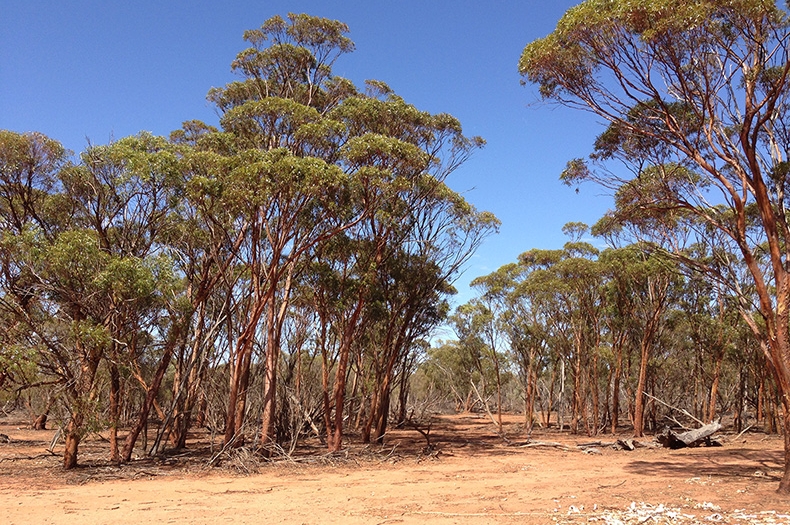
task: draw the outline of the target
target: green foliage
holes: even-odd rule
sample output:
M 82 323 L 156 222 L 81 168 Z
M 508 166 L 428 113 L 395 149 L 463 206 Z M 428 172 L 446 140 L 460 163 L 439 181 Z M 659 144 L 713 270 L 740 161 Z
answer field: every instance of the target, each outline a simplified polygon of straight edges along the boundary
M 92 145 L 71 161 L 62 146 L 41 134 L 0 133 L 0 380 L 31 390 L 35 381 L 50 387 L 71 413 L 68 440 L 104 426 L 117 430 L 120 414 L 136 410 L 149 388 L 171 417 L 167 431 L 185 437 L 204 380 L 229 385 L 217 375 L 233 371 L 225 406 L 219 419 L 245 418 L 248 407 L 263 411 L 251 383 L 263 369 L 271 386 L 283 372 L 286 384 L 275 387 L 267 409 L 319 390 L 318 384 L 305 385 L 298 367 L 317 382 L 315 355 L 322 355 L 327 372 L 353 350 L 360 383 L 378 404 L 380 435 L 384 436 L 391 392 L 397 380 L 403 403 L 421 343 L 448 315 L 452 282 L 484 237 L 499 227 L 493 214 L 478 211 L 444 181 L 484 140 L 464 136 L 459 121 L 450 115 L 424 112 L 405 102 L 381 81 L 368 81 L 365 91 L 332 73 L 334 60 L 355 49 L 344 23 L 301 14 L 289 14 L 287 18 L 275 17 L 243 35 L 249 47 L 238 54 L 231 67 L 242 78 L 209 92 L 208 98 L 220 112 L 219 127 L 189 120 L 167 138 L 142 133 L 104 145 Z M 298 436 L 309 399 L 303 399 L 271 419 L 293 426 L 286 431 Z M 109 384 L 120 404 L 107 409 Z M 147 400 L 138 416 L 143 424 L 151 408 Z

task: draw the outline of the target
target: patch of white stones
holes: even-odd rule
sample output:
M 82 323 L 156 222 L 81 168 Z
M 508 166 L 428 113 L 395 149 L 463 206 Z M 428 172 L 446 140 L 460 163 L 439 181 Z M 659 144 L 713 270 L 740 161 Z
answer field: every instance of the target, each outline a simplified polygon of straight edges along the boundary
M 668 506 L 663 504 L 653 505 L 644 502 L 640 503 L 633 502 L 623 510 L 606 509 L 599 511 L 596 504 L 591 512 L 584 512 L 584 507 L 569 506 L 567 512 L 566 519 L 555 517 L 555 521 L 562 523 L 596 523 L 608 525 L 662 525 L 666 524 L 675 525 L 715 523 L 733 525 L 790 525 L 790 514 L 784 514 L 770 510 L 755 512 L 750 512 L 743 510 L 735 510 L 731 512 L 725 512 L 718 506 L 707 502 L 699 503 L 689 508 L 683 508 Z M 696 510 L 695 514 L 689 514 L 691 508 Z

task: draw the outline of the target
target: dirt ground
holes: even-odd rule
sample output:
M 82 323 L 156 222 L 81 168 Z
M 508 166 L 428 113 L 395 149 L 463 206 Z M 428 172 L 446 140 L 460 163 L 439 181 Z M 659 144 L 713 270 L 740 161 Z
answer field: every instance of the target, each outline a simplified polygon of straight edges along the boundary
M 775 493 L 781 471 L 782 439 L 759 433 L 720 436 L 725 445 L 673 451 L 649 446 L 622 452 L 606 446 L 615 439 L 608 435 L 593 438 L 537 430 L 529 440 L 517 433 L 519 417 L 508 419 L 509 444 L 497 436 L 490 421 L 479 415 L 434 416 L 429 436 L 432 446 L 414 429 L 392 430 L 384 446 L 366 447 L 352 442 L 341 454 L 326 455 L 317 442 L 289 457 L 266 463 L 242 452 L 222 457 L 219 466 L 208 467 L 213 451 L 207 434 L 195 435 L 188 452 L 138 460 L 121 467 L 106 461 L 108 445 L 101 436 L 93 436 L 81 446 L 82 467 L 65 473 L 60 467 L 62 443 L 48 453 L 53 431 L 33 431 L 19 421 L 0 419 L 0 432 L 11 440 L 0 444 L 0 524 L 102 524 L 179 523 L 202 524 L 318 523 L 369 524 L 406 523 L 459 524 L 630 523 L 790 523 L 790 500 Z M 601 445 L 582 447 L 577 445 L 601 440 Z

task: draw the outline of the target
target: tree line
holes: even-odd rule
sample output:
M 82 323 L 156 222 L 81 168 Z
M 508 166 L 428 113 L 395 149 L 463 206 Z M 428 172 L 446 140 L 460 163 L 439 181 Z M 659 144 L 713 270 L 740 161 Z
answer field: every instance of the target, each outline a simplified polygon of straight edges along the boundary
M 304 15 L 289 15 L 287 20 L 276 16 L 243 36 L 249 46 L 231 63 L 240 80 L 208 92 L 220 115 L 219 128 L 192 120 L 166 138 L 143 133 L 105 145 L 91 145 L 75 159 L 55 140 L 37 133 L 0 132 L 0 388 L 9 404 L 30 403 L 42 427 L 53 408 L 63 413 L 66 469 L 77 465 L 79 441 L 89 432 L 108 428 L 112 460 L 129 461 L 153 414 L 161 420 L 148 452 L 155 453 L 167 444 L 183 448 L 189 429 L 207 424 L 222 433 L 224 447 L 240 446 L 251 439 L 267 455 L 296 440 L 307 427 L 321 433 L 330 451 L 340 449 L 346 418 L 354 418 L 366 441 L 384 438 L 395 388 L 405 389 L 420 343 L 443 318 L 454 278 L 482 240 L 499 226 L 495 216 L 477 211 L 444 181 L 484 141 L 464 136 L 459 122 L 450 115 L 426 113 L 405 102 L 380 81 L 368 81 L 364 90 L 331 73 L 335 59 L 354 48 L 343 23 Z M 117 429 L 123 425 L 130 428 L 122 442 Z
M 667 425 L 697 426 L 724 418 L 738 432 L 754 426 L 773 433 L 781 428 L 782 409 L 778 388 L 759 343 L 739 313 L 738 298 L 727 288 L 683 267 L 673 258 L 643 242 L 619 242 L 610 237 L 611 245 L 601 250 L 585 240 L 592 233 L 583 223 L 568 223 L 563 230 L 571 238 L 561 250 L 535 249 L 522 253 L 517 260 L 471 282 L 478 296 L 457 308 L 449 318 L 455 337 L 429 349 L 425 360 L 415 374 L 414 383 L 420 397 L 446 409 L 486 411 L 503 435 L 502 412 L 523 411 L 523 431 L 530 436 L 535 426 L 564 429 L 588 436 L 632 431 L 639 438 L 648 430 L 655 432 Z M 696 245 L 690 257 L 703 258 L 702 247 Z M 601 237 L 606 219 L 591 229 Z

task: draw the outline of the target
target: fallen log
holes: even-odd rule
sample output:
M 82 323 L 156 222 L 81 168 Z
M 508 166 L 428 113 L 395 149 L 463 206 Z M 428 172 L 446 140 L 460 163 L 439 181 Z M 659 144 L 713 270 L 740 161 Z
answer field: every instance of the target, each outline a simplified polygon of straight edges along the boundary
M 549 442 L 533 441 L 535 442 L 530 442 L 520 446 L 520 448 L 545 447 L 557 448 L 561 450 L 568 451 L 574 450 L 569 447 L 561 443 L 555 442 Z
M 616 450 L 620 450 L 633 451 L 638 444 L 632 439 L 628 439 L 624 440 L 619 438 L 612 446 Z
M 676 433 L 666 426 L 663 431 L 656 435 L 656 440 L 665 447 L 672 449 L 676 449 L 688 447 L 695 447 L 704 444 L 708 446 L 712 445 L 710 437 L 722 427 L 719 421 L 715 421 L 699 428 L 681 433 Z

